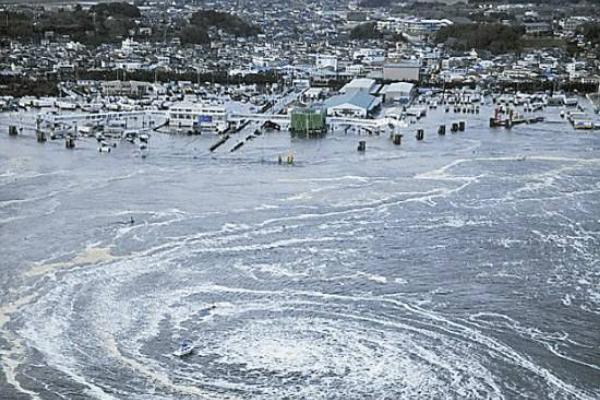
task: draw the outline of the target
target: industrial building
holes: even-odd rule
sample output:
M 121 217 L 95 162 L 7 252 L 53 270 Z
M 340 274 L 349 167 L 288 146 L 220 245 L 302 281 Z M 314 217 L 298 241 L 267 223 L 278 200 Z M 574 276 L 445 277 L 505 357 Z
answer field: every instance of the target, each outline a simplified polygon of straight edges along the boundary
M 366 118 L 372 115 L 374 111 L 381 105 L 381 99 L 368 93 L 367 91 L 353 90 L 346 93 L 329 98 L 324 104 L 328 116 L 362 118 Z
M 374 79 L 364 78 L 358 78 L 352 80 L 340 89 L 340 93 L 349 93 L 355 91 L 361 91 L 365 92 L 369 94 L 373 94 L 377 92 L 378 86 Z
M 418 82 L 420 77 L 421 63 L 417 60 L 403 60 L 403 61 L 384 63 L 383 70 L 383 81 L 407 81 Z
M 384 101 L 387 103 L 399 103 L 404 104 L 409 102 L 413 97 L 415 92 L 415 88 L 414 84 L 406 82 L 395 82 L 385 86 L 383 90 L 384 96 Z
M 180 103 L 172 106 L 169 110 L 169 125 L 174 128 L 179 129 L 185 129 L 190 132 L 199 133 L 203 131 L 221 132 L 227 129 L 227 115 L 225 107 L 217 105 L 190 103 Z
M 133 81 L 127 81 L 116 80 L 112 81 L 101 82 L 102 92 L 105 96 L 126 96 L 138 98 L 142 97 L 153 91 L 153 85 L 147 82 Z
M 320 69 L 329 69 L 333 71 L 337 71 L 338 69 L 338 61 L 337 56 L 333 55 L 324 54 L 320 54 L 316 56 L 316 67 Z

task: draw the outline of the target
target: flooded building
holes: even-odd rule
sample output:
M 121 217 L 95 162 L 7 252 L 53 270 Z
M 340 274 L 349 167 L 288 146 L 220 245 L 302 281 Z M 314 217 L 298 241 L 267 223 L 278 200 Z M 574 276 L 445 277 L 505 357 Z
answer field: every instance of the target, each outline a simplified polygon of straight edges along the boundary
M 384 101 L 387 103 L 408 103 L 413 97 L 415 92 L 415 88 L 414 84 L 406 82 L 396 82 L 385 86 L 383 90 L 384 94 Z
M 327 115 L 332 116 L 344 117 L 365 118 L 372 115 L 375 110 L 381 105 L 381 99 L 372 95 L 365 91 L 350 91 L 350 92 L 340 95 L 332 97 L 325 101 L 324 105 L 327 110 Z
M 220 105 L 211 105 L 199 103 L 180 103 L 172 106 L 169 110 L 169 125 L 176 129 L 186 129 L 191 132 L 198 133 L 204 131 L 221 132 L 227 129 L 227 113 L 225 107 Z

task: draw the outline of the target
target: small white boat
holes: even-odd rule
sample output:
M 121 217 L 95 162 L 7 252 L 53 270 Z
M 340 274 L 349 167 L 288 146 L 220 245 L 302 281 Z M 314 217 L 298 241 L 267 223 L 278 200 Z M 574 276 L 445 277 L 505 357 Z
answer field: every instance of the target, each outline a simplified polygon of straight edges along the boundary
M 192 342 L 188 340 L 183 340 L 180 344 L 179 348 L 174 352 L 173 351 L 173 355 L 179 357 L 183 357 L 189 355 L 193 352 L 194 348 L 194 346 Z
M 592 121 L 590 120 L 577 120 L 575 121 L 574 122 L 574 128 L 577 130 L 589 130 L 594 129 L 594 125 Z

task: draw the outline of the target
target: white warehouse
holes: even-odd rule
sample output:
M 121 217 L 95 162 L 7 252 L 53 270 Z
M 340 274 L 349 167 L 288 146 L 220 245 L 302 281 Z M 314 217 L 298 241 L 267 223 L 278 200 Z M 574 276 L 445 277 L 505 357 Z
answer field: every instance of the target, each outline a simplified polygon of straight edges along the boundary
M 214 105 L 198 103 L 178 103 L 169 108 L 169 126 L 176 129 L 182 129 L 192 133 L 200 133 L 204 131 L 219 132 L 226 130 L 228 126 L 227 121 L 227 113 L 224 106 L 220 105 Z
M 397 82 L 386 85 L 383 90 L 384 94 L 384 99 L 386 103 L 392 103 L 394 102 L 404 104 L 410 102 L 410 101 L 414 95 L 415 89 L 414 84 L 406 82 Z

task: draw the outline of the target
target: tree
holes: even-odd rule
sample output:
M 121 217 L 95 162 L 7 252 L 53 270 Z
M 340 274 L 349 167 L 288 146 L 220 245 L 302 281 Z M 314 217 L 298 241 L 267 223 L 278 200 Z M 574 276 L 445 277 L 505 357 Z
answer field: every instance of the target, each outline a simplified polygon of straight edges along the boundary
M 588 23 L 583 25 L 578 28 L 578 32 L 584 36 L 586 42 L 590 42 L 593 44 L 600 44 L 600 25 L 592 23 Z
M 239 17 L 228 13 L 211 10 L 202 10 L 194 13 L 190 19 L 190 24 L 197 28 L 206 30 L 211 27 L 214 27 L 236 36 L 240 36 L 244 37 L 256 35 L 262 31 L 258 26 L 247 23 Z
M 435 39 L 437 43 L 445 43 L 450 49 L 466 51 L 473 48 L 477 50 L 487 50 L 494 54 L 498 54 L 516 51 L 520 51 L 522 44 L 520 39 L 523 34 L 522 27 L 508 26 L 497 23 L 469 23 L 467 24 L 457 24 L 444 27 L 436 34 Z
M 381 8 L 388 7 L 391 5 L 392 1 L 390 0 L 363 0 L 359 3 L 360 7 L 369 8 Z
M 179 36 L 182 44 L 205 44 L 210 42 L 209 36 L 205 30 L 198 28 L 194 26 L 186 26 L 181 32 Z
M 350 34 L 350 38 L 354 40 L 361 40 L 378 39 L 382 37 L 382 33 L 377 30 L 377 26 L 375 22 L 366 23 L 360 24 L 353 28 Z
M 3 37 L 27 39 L 32 37 L 34 33 L 33 21 L 30 15 L 24 13 L 7 11 L 2 11 L 0 14 L 0 36 Z
M 99 15 L 110 16 L 115 17 L 138 18 L 141 16 L 140 10 L 137 6 L 124 2 L 114 2 L 110 3 L 100 3 L 91 7 L 90 10 L 91 12 L 95 12 Z

